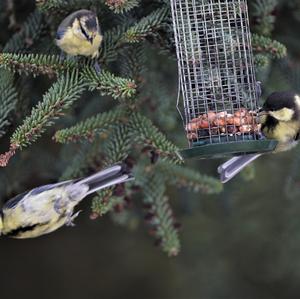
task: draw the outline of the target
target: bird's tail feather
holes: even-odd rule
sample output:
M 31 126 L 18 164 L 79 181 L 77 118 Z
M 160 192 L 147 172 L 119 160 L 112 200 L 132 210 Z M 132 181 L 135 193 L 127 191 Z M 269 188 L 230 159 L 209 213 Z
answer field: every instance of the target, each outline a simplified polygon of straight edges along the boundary
M 118 164 L 111 167 L 104 169 L 99 172 L 81 180 L 76 183 L 79 184 L 85 184 L 89 186 L 89 189 L 87 193 L 88 194 L 98 191 L 102 189 L 134 179 L 130 172 L 126 166 L 127 165 Z
M 235 176 L 244 168 L 253 161 L 258 158 L 262 154 L 251 154 L 247 155 L 235 157 L 227 161 L 218 167 L 218 172 L 220 175 L 220 179 L 222 183 L 225 183 L 232 179 Z

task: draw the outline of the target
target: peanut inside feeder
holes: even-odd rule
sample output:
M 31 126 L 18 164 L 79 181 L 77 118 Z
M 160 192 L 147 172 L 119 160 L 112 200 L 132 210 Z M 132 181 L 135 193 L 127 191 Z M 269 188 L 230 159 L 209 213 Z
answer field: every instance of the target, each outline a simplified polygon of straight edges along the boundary
M 249 111 L 246 109 L 239 109 L 233 114 L 228 113 L 225 111 L 217 113 L 210 111 L 206 114 L 202 114 L 197 117 L 192 119 L 186 126 L 187 138 L 192 141 L 205 138 L 210 137 L 229 134 L 229 135 L 234 136 L 234 134 L 240 135 L 245 134 L 254 133 L 258 134 L 260 131 L 260 126 L 257 120 L 257 115 L 255 111 Z

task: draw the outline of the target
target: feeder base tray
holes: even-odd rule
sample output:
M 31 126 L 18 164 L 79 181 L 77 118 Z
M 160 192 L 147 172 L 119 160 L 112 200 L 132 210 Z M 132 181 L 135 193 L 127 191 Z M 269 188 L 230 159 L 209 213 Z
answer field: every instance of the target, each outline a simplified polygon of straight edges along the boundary
M 181 159 L 202 159 L 217 158 L 221 158 L 229 156 L 235 156 L 249 154 L 261 153 L 265 153 L 270 152 L 274 150 L 278 142 L 276 140 L 266 139 L 261 140 L 255 140 L 239 141 L 222 143 L 208 144 L 199 145 L 179 151 L 178 154 Z

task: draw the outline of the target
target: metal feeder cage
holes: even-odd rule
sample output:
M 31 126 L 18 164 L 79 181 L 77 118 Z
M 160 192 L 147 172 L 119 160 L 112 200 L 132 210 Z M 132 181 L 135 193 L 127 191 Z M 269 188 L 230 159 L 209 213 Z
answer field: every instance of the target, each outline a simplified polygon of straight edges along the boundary
M 243 0 L 171 0 L 172 13 L 179 72 L 180 85 L 183 101 L 176 103 L 182 117 L 189 142 L 189 148 L 180 151 L 179 155 L 183 158 L 210 158 L 272 151 L 278 143 L 274 140 L 266 140 L 260 133 L 255 114 L 258 109 L 259 92 L 256 80 L 253 60 L 247 2 Z

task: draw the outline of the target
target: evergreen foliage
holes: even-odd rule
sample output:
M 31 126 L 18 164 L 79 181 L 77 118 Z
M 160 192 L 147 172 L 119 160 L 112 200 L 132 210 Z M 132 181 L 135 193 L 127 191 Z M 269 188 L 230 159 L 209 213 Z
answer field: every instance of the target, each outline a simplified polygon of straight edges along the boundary
M 84 89 L 83 81 L 79 76 L 77 70 L 72 73 L 63 76 L 56 82 L 53 85 L 44 96 L 42 101 L 38 103 L 38 105 L 32 109 L 31 115 L 24 120 L 23 124 L 18 127 L 11 138 L 11 144 L 14 144 L 18 148 L 22 148 L 32 143 L 44 132 L 46 127 L 53 125 L 53 120 L 59 117 L 63 116 L 63 111 L 71 106 L 80 96 Z
M 12 36 L 12 37 L 5 45 L 3 52 L 16 52 L 25 51 L 36 42 L 37 42 L 47 25 L 43 20 L 42 14 L 36 9 L 28 18 L 26 22 L 22 25 L 22 29 L 18 32 Z
M 0 67 L 20 74 L 33 75 L 33 76 L 44 75 L 51 77 L 57 76 L 58 74 L 68 70 L 76 69 L 76 62 L 68 60 L 63 64 L 61 62 L 59 56 L 55 55 L 35 54 L 20 54 L 4 53 L 0 53 Z
M 170 62 L 165 55 L 175 57 L 169 1 L 109 0 L 48 0 L 37 0 L 35 9 L 21 25 L 21 30 L 12 32 L 10 38 L 1 40 L 0 67 L 0 136 L 4 142 L 1 148 L 4 153 L 0 157 L 0 165 L 4 168 L 15 155 L 21 159 L 17 150 L 30 155 L 34 152 L 32 144 L 41 139 L 35 146 L 42 152 L 49 148 L 59 149 L 67 154 L 58 155 L 56 163 L 51 172 L 57 174 L 52 180 L 80 177 L 117 162 L 123 162 L 133 169 L 137 181 L 99 192 L 92 201 L 93 218 L 115 211 L 120 205 L 125 206 L 128 199 L 144 204 L 145 218 L 151 232 L 164 252 L 171 256 L 177 255 L 180 249 L 179 235 L 178 230 L 179 226 L 169 201 L 170 195 L 167 187 L 172 188 L 178 187 L 205 194 L 219 194 L 222 190 L 222 186 L 217 179 L 200 173 L 183 165 L 177 154 L 178 148 L 175 143 L 179 142 L 183 144 L 186 140 L 182 127 L 177 118 L 176 105 L 176 93 L 169 94 L 167 84 L 177 82 L 176 76 L 170 73 L 170 78 L 165 78 L 160 73 L 164 63 Z M 60 57 L 53 41 L 57 24 L 71 12 L 83 8 L 94 9 L 98 14 L 104 37 L 98 62 L 103 70 L 99 74 L 94 70 L 93 62 L 88 59 L 79 58 L 75 60 Z M 286 57 L 286 47 L 271 38 L 275 20 L 273 11 L 278 3 L 273 0 L 256 0 L 251 3 L 253 27 L 256 33 L 253 37 L 253 44 L 256 63 L 263 68 L 268 68 L 272 60 Z M 30 96 L 23 92 L 26 86 L 34 86 Z M 134 210 L 130 215 L 136 217 L 142 213 Z M 0 190 L 4 196 L 12 190 Z M 16 107 L 22 107 L 22 111 L 16 111 Z M 8 150 L 2 147 L 10 143 Z M 83 113 L 85 109 L 90 111 L 87 115 Z M 148 64 L 149 56 L 153 61 Z M 43 86 L 35 86 L 37 82 Z M 5 134 L 8 128 L 10 134 Z M 147 70 L 152 67 L 157 69 Z
M 106 0 L 105 2 L 108 7 L 116 13 L 123 13 L 129 11 L 140 4 L 140 1 L 138 0 Z
M 12 82 L 12 75 L 8 72 L 4 71 L 0 71 L 0 75 L 3 79 L 0 83 L 0 138 L 5 132 L 4 128 L 5 129 L 9 124 L 10 126 L 10 121 L 9 117 L 10 117 L 12 111 L 15 109 L 17 101 L 17 93 L 15 87 L 11 84 Z

